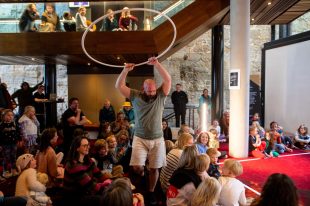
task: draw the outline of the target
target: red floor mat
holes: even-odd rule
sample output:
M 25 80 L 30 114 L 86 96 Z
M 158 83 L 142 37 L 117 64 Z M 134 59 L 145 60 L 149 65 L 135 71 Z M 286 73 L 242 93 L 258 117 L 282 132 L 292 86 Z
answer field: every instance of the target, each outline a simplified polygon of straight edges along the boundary
M 247 161 L 243 161 L 241 162 L 244 168 L 243 170 L 244 172 L 239 178 L 243 183 L 260 192 L 262 187 L 270 174 L 277 173 L 283 173 L 291 177 L 295 183 L 295 184 L 298 189 L 299 194 L 302 205 L 310 205 L 310 153 L 305 154 L 293 154 L 293 156 L 287 155 L 289 156 L 283 155 L 278 158 L 266 159 Z M 256 194 L 247 190 L 247 197 L 256 197 Z

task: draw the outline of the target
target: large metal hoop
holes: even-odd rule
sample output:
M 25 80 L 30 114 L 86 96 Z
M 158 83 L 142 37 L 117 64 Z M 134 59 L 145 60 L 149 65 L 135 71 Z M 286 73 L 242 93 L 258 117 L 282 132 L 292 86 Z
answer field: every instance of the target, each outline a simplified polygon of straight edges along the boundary
M 106 66 L 118 68 L 123 68 L 123 65 L 115 65 L 109 64 L 99 61 L 91 56 L 87 51 L 85 48 L 85 39 L 88 32 L 89 32 L 93 25 L 94 25 L 103 19 L 109 16 L 111 14 L 107 14 L 105 15 L 100 17 L 90 24 L 84 32 L 82 36 L 81 43 L 82 48 L 84 52 L 90 59 L 99 64 Z M 147 11 L 159 14 L 165 17 L 171 24 L 173 28 L 174 33 L 173 38 L 169 46 L 161 53 L 156 57 L 159 58 L 169 51 L 173 45 L 175 41 L 177 33 L 176 27 L 174 23 L 170 17 L 163 13 L 152 9 L 144 8 L 131 8 L 130 11 Z M 140 63 L 134 65 L 136 66 L 140 66 L 148 63 L 148 61 L 147 61 Z M 121 13 L 123 10 L 124 9 L 120 10 L 114 11 L 114 14 Z

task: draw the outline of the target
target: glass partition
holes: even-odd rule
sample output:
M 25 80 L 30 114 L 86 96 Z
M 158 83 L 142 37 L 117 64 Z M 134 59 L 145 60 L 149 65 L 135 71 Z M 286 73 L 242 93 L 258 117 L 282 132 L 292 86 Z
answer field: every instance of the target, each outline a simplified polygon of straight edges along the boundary
M 81 2 L 68 2 L 46 3 L 36 3 L 34 9 L 34 6 L 27 3 L 0 3 L 0 33 L 38 32 L 58 32 L 81 31 L 85 30 L 85 26 L 89 25 L 93 21 L 107 13 L 109 9 L 114 11 L 121 10 L 125 7 L 132 8 L 147 8 L 163 12 L 167 16 L 171 17 L 193 2 L 194 0 L 165 0 L 161 1 L 135 1 Z M 125 14 L 118 13 L 114 15 L 113 21 L 108 22 L 109 18 L 105 18 L 102 22 L 97 23 L 93 30 L 97 32 L 104 31 L 112 31 L 151 30 L 155 28 L 166 20 L 165 18 L 152 12 L 140 11 L 132 11 Z M 84 6 L 86 10 L 79 9 L 81 5 Z M 57 15 L 59 20 L 57 22 Z M 111 24 L 113 28 L 111 30 Z

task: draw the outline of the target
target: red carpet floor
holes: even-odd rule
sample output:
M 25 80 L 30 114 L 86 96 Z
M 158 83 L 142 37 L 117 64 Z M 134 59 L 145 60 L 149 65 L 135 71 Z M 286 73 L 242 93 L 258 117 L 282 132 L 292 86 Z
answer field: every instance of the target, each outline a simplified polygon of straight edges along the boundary
M 297 154 L 304 151 L 297 151 L 291 154 L 286 153 L 278 158 L 265 159 L 245 161 L 241 161 L 243 168 L 244 173 L 237 179 L 241 180 L 245 184 L 259 192 L 261 192 L 261 188 L 262 188 L 269 175 L 276 173 L 283 173 L 287 175 L 292 178 L 295 184 L 298 189 L 301 205 L 307 206 L 310 205 L 310 153 L 304 154 Z M 248 198 L 249 197 L 257 197 L 257 195 L 249 190 L 247 190 L 246 194 Z
M 263 186 L 269 175 L 276 173 L 283 173 L 287 175 L 292 178 L 295 184 L 298 189 L 298 193 L 300 198 L 300 205 L 306 206 L 310 206 L 310 151 L 294 150 L 294 153 L 285 153 L 277 158 L 265 159 L 248 158 L 240 159 L 244 169 L 243 170 L 244 172 L 238 179 L 256 191 L 260 192 Z M 229 149 L 228 143 L 221 143 L 219 151 L 228 151 Z M 247 189 L 246 192 L 246 196 L 256 198 L 257 194 Z M 224 160 L 220 160 L 221 164 Z

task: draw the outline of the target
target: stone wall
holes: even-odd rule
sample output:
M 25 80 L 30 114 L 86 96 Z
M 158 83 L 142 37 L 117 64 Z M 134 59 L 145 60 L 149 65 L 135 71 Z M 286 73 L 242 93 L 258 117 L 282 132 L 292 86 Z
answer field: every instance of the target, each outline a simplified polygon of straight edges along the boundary
M 1 82 L 5 82 L 7 84 L 10 94 L 14 93 L 15 91 L 19 89 L 22 82 L 27 81 L 31 87 L 42 81 L 44 74 L 44 65 L 32 65 L 28 66 L 22 65 L 0 65 L 0 72 Z M 66 66 L 61 65 L 57 65 L 57 96 L 65 98 L 65 102 L 67 102 L 68 96 L 67 70 Z M 62 104 L 57 104 L 57 115 L 60 119 L 60 116 L 68 106 L 64 103 Z M 17 113 L 17 108 L 16 111 Z
M 163 64 L 172 76 L 172 88 L 171 92 L 174 91 L 176 83 L 181 83 L 183 86 L 183 90 L 188 93 L 189 103 L 197 106 L 199 97 L 205 87 L 211 91 L 211 31 L 208 31 L 164 61 Z M 265 26 L 250 26 L 250 65 L 251 75 L 260 75 L 261 69 L 261 51 L 263 44 L 270 41 L 270 25 Z M 230 63 L 230 26 L 224 26 L 224 109 L 229 109 L 229 93 L 228 84 L 229 80 L 228 78 Z M 195 112 L 195 127 L 198 122 L 198 116 Z M 167 104 L 170 105 L 171 101 L 170 96 L 167 100 Z M 155 79 L 159 80 L 158 74 L 156 74 Z

